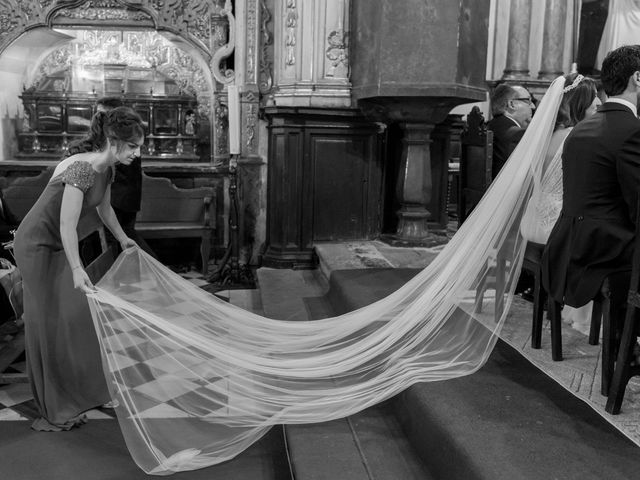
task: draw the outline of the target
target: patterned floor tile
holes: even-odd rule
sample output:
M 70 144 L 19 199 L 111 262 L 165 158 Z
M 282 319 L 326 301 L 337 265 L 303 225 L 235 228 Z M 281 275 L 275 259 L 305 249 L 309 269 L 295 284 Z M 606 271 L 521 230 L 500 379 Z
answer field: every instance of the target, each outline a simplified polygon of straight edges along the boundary
M 30 420 L 26 417 L 25 417 L 16 411 L 10 408 L 0 409 L 0 421 L 25 421 Z
M 26 401 L 32 398 L 30 386 L 28 383 L 16 383 L 0 387 L 0 403 L 6 407 L 11 407 Z
M 86 412 L 87 418 L 90 420 L 110 420 L 114 418 L 114 416 L 107 413 L 106 410 L 98 409 L 93 409 Z

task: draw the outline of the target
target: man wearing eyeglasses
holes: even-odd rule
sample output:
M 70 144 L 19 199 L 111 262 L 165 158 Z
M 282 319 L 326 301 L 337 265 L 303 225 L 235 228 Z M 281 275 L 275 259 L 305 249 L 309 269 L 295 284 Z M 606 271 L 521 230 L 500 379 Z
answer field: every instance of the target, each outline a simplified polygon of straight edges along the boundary
M 496 87 L 491 98 L 491 104 L 493 119 L 487 123 L 487 127 L 494 132 L 493 145 L 492 178 L 495 178 L 522 137 L 531 120 L 533 111 L 535 107 L 530 94 L 526 88 L 516 85 L 501 84 Z

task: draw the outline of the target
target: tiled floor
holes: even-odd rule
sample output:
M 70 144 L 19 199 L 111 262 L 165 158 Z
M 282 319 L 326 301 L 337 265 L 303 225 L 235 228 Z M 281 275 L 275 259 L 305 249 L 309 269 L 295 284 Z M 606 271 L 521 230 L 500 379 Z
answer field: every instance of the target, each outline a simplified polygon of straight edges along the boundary
M 37 409 L 28 383 L 12 383 L 10 384 L 0 385 L 0 421 L 22 421 L 29 422 L 34 420 L 37 415 Z M 237 306 L 263 315 L 263 311 L 259 292 L 254 289 L 249 290 L 222 290 L 215 292 L 216 296 Z M 206 287 L 209 283 L 200 272 L 192 270 L 180 274 L 198 287 Z M 87 412 L 87 418 L 91 420 L 110 419 L 115 418 L 114 410 L 108 409 L 95 409 Z M 6 371 L 6 373 L 25 373 L 24 357 L 20 357 Z
M 439 247 L 412 249 L 391 247 L 385 243 L 375 242 L 348 242 L 341 244 L 324 244 L 317 247 L 321 267 L 316 270 L 286 270 L 263 268 L 257 270 L 258 289 L 217 291 L 215 295 L 233 304 L 267 317 L 286 320 L 307 320 L 322 317 L 322 306 L 320 301 L 329 288 L 327 280 L 332 271 L 346 269 L 409 267 L 418 268 L 426 266 L 438 253 Z M 523 355 L 566 388 L 589 403 L 599 413 L 603 411 L 602 400 L 598 392 L 582 391 L 590 385 L 597 385 L 599 378 L 598 368 L 599 348 L 589 346 L 582 328 L 564 328 L 563 341 L 565 348 L 565 362 L 551 362 L 549 351 L 549 332 L 547 328 L 543 334 L 543 350 L 532 350 L 528 347 L 530 340 L 531 304 L 520 299 L 515 301 L 503 332 L 503 339 L 521 351 Z M 0 385 L 0 420 L 30 420 L 37 414 L 27 383 Z M 607 419 L 636 442 L 640 442 L 640 388 L 634 381 L 626 396 L 622 415 Z M 189 271 L 181 274 L 199 287 L 207 287 L 207 282 L 199 272 Z M 89 417 L 95 419 L 112 418 L 112 411 L 99 409 L 89 412 Z M 24 363 L 20 362 L 12 366 L 17 371 L 24 371 Z M 576 388 L 576 378 L 583 379 Z

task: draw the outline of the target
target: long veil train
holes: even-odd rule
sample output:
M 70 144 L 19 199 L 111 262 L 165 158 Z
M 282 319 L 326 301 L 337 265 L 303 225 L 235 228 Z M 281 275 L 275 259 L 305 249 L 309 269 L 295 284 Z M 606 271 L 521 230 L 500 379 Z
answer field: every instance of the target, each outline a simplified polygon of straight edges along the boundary
M 560 77 L 551 84 L 521 142 L 475 210 L 432 263 L 399 290 L 376 303 L 338 317 L 303 322 L 275 320 L 261 317 L 222 301 L 181 278 L 138 249 L 123 252 L 88 299 L 105 358 L 105 369 L 114 397 L 121 402 L 116 413 L 131 456 L 145 472 L 159 475 L 205 467 L 233 458 L 278 424 L 319 422 L 344 417 L 389 398 L 418 382 L 442 380 L 472 373 L 483 365 L 497 340 L 512 299 L 526 244 L 518 228 L 533 187 L 532 175 L 540 175 L 565 83 Z

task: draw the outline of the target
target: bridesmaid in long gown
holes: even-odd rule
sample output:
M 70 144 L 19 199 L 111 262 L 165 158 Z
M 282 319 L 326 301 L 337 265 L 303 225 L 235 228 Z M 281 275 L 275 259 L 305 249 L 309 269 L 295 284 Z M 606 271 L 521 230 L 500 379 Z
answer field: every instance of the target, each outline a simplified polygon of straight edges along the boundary
M 37 430 L 54 431 L 67 430 L 86 421 L 83 412 L 109 402 L 110 398 L 102 365 L 102 358 L 85 293 L 94 288 L 82 265 L 78 249 L 77 225 L 80 219 L 95 209 L 124 249 L 136 245 L 123 231 L 110 205 L 110 188 L 116 163 L 130 164 L 138 154 L 143 141 L 142 119 L 128 107 L 120 107 L 108 112 L 99 112 L 94 116 L 87 140 L 93 144 L 92 151 L 71 156 L 58 164 L 50 181 L 37 201 L 21 223 L 16 233 L 14 245 L 17 264 L 23 276 L 26 362 L 31 388 L 41 416 L 31 427 Z

